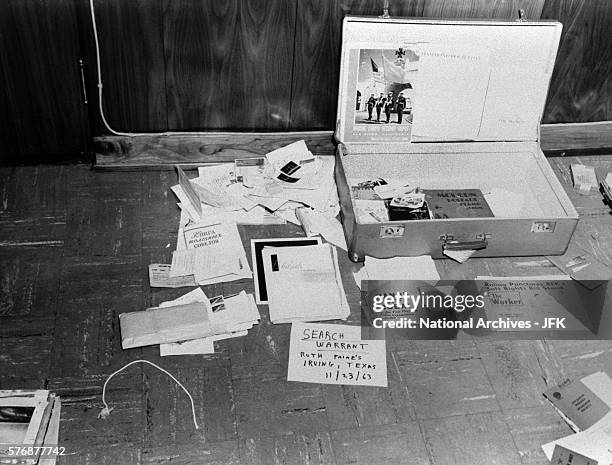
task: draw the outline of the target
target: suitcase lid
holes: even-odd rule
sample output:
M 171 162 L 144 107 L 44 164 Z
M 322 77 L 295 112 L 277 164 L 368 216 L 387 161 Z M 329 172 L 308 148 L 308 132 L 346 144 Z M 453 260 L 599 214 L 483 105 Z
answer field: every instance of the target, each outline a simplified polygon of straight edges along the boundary
M 336 132 L 338 142 L 355 146 L 365 145 L 400 146 L 408 152 L 418 150 L 419 142 L 538 142 L 541 119 L 558 48 L 562 25 L 555 21 L 522 21 L 448 20 L 346 16 L 343 21 L 342 46 Z M 372 106 L 372 118 L 368 119 L 368 106 Z M 375 120 L 380 107 L 380 123 Z M 401 109 L 402 123 L 398 123 Z M 390 121 L 386 123 L 388 112 Z

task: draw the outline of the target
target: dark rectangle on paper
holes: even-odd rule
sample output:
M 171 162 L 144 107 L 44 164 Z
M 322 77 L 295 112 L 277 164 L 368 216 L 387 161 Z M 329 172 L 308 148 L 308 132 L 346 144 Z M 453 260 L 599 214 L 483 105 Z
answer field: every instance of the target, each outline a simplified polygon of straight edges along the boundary
M 300 238 L 282 238 L 260 239 L 254 239 L 251 241 L 252 265 L 253 263 L 256 297 L 256 303 L 261 304 L 267 304 L 267 292 L 262 251 L 264 247 L 280 247 L 303 246 L 318 245 L 322 243 L 320 237 L 302 237 Z

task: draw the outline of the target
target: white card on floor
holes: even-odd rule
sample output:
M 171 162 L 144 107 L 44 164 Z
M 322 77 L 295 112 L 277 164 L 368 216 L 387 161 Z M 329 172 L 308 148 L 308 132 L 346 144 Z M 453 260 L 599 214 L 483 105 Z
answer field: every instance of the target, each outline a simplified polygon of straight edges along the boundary
M 361 340 L 361 326 L 308 323 L 297 322 L 292 324 L 287 380 L 313 383 L 347 385 L 376 386 L 387 387 L 387 370 L 385 340 Z

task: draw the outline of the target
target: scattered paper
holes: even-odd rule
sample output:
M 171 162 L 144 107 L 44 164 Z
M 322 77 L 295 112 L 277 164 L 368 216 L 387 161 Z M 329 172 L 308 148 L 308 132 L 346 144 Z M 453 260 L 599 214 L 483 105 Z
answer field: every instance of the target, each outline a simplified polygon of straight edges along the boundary
M 380 222 L 385 222 L 389 221 L 389 216 L 387 207 L 384 200 L 360 200 L 354 199 L 355 211 L 357 222 L 361 224 L 375 223 Z
M 176 185 L 171 187 L 172 192 L 175 194 L 179 201 L 178 205 L 182 212 L 185 212 L 191 221 L 199 221 L 201 217 L 202 204 L 200 203 L 200 208 L 198 209 L 193 205 L 185 193 L 180 185 Z
M 568 274 L 573 279 L 579 282 L 589 289 L 593 289 L 599 286 L 603 281 L 612 279 L 612 269 L 585 250 L 571 242 L 567 250 L 563 256 L 548 256 L 547 258 L 562 271 Z
M 612 405 L 612 381 L 606 373 L 597 372 L 573 383 L 566 383 L 558 388 L 550 390 L 545 394 L 562 415 L 574 429 L 578 431 L 585 427 L 583 431 L 546 444 L 542 447 L 548 459 L 552 459 L 554 454 L 559 455 L 565 450 L 584 461 L 571 463 L 589 463 L 579 456 L 587 458 L 595 464 L 612 464 L 612 413 L 610 409 Z M 560 447 L 560 451 L 555 450 Z
M 379 259 L 371 257 L 366 257 L 363 267 L 354 273 L 354 278 L 359 288 L 361 288 L 361 282 L 367 280 L 410 280 L 439 281 L 440 277 L 438 273 L 433 259 L 429 256 L 419 256 L 417 257 L 396 257 L 385 259 Z
M 270 319 L 274 323 L 284 323 L 296 321 L 319 321 L 335 319 L 346 319 L 350 312 L 337 261 L 337 250 L 329 244 L 299 247 L 265 247 L 262 252 L 262 258 L 266 281 Z
M 200 185 L 208 188 L 216 192 L 223 192 L 226 188 L 232 184 L 235 178 L 235 168 L 234 163 L 223 163 L 225 164 L 213 165 L 209 165 L 198 168 L 198 178 L 193 182 L 197 182 Z
M 326 241 L 346 251 L 347 247 L 343 226 L 336 217 L 331 217 L 326 214 L 305 207 L 296 209 L 296 215 L 301 224 L 303 229 L 308 237 L 320 234 Z
M 210 303 L 205 302 L 196 302 L 187 304 L 168 307 L 159 307 L 137 312 L 123 313 L 119 315 L 121 331 L 122 345 L 123 349 L 173 342 L 209 336 L 223 332 L 213 326 L 208 316 Z
M 361 340 L 361 327 L 355 326 L 324 324 L 302 323 L 297 322 L 292 324 L 287 379 L 291 381 L 296 381 L 312 383 L 388 387 L 385 340 Z
M 208 337 L 164 344 L 160 344 L 160 356 L 196 354 L 209 354 L 214 353 L 214 341 L 247 335 L 249 329 L 260 320 L 260 315 L 252 295 L 242 292 L 234 296 L 218 296 L 208 299 L 202 290 L 199 288 L 175 300 L 162 303 L 159 307 L 164 307 L 195 302 L 208 302 L 210 311 L 208 315 L 210 320 L 216 328 L 220 328 L 223 332 Z
M 587 192 L 594 188 L 597 188 L 598 184 L 594 168 L 590 166 L 586 166 L 581 164 L 571 164 L 570 166 L 574 188 L 580 191 Z
M 307 206 L 332 216 L 337 215 L 340 209 L 334 178 L 334 157 L 314 157 L 302 140 L 268 153 L 265 157 L 238 159 L 233 163 L 203 166 L 198 169 L 198 177 L 190 180 L 181 169 L 179 173 L 179 184 L 171 187 L 179 201 L 178 206 L 192 222 L 233 222 L 237 224 L 257 225 L 294 223 L 300 225 L 295 213 L 296 208 Z M 186 225 L 182 223 L 179 227 L 179 236 L 183 234 L 181 228 Z M 177 250 L 182 245 L 178 239 Z
M 160 344 L 160 356 L 197 355 L 211 354 L 215 353 L 214 346 L 214 342 L 217 341 L 232 338 L 245 336 L 248 334 L 248 330 L 244 330 L 221 335 L 216 335 L 205 338 L 191 340 L 165 344 Z
M 215 354 L 213 336 L 210 337 L 177 342 L 160 344 L 160 356 L 190 355 L 207 354 Z
M 413 191 L 416 187 L 413 181 L 410 181 L 406 179 L 390 179 L 387 184 L 374 186 L 373 191 L 382 199 L 390 199 L 401 193 L 405 193 Z
M 235 178 L 237 182 L 242 183 L 246 186 L 250 187 L 254 187 L 258 185 L 262 185 L 265 181 L 266 173 L 266 168 L 268 165 L 266 157 L 255 157 L 253 158 L 235 159 L 234 166 Z
M 556 465 L 598 465 L 598 462 L 591 459 L 582 455 L 565 448 L 559 445 L 556 445 L 550 463 Z
M 311 189 L 316 189 L 320 179 L 317 175 L 320 166 L 321 160 L 315 157 L 308 149 L 304 141 L 300 140 L 266 154 L 267 160 L 273 168 L 275 179 L 285 184 L 290 184 L 292 188 Z
M 192 275 L 188 276 L 178 276 L 172 277 L 170 274 L 172 265 L 166 264 L 149 264 L 149 277 L 150 287 L 178 288 L 179 287 L 196 286 L 197 284 Z
M 180 250 L 177 250 L 173 252 L 171 268 L 170 273 L 170 277 L 175 278 L 181 277 L 185 279 L 189 277 L 194 280 L 193 273 L 194 275 L 196 251 L 184 249 Z
M 180 201 L 187 204 L 192 208 L 196 215 L 195 221 L 201 217 L 201 201 L 199 196 L 190 180 L 183 171 L 180 166 L 176 165 L 179 181 L 179 185 L 182 192 L 186 198 L 186 202 Z

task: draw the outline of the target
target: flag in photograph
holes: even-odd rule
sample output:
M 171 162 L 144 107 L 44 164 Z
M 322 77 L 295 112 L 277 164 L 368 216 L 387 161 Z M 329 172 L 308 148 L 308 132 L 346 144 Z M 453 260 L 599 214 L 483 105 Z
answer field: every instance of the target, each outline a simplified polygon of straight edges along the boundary
M 415 76 L 418 68 L 418 64 L 416 63 L 407 62 L 405 68 L 400 67 L 383 56 L 383 61 L 385 77 L 388 81 L 402 84 L 411 83 Z
M 373 73 L 378 73 L 379 71 L 378 66 L 370 56 L 371 64 Z

